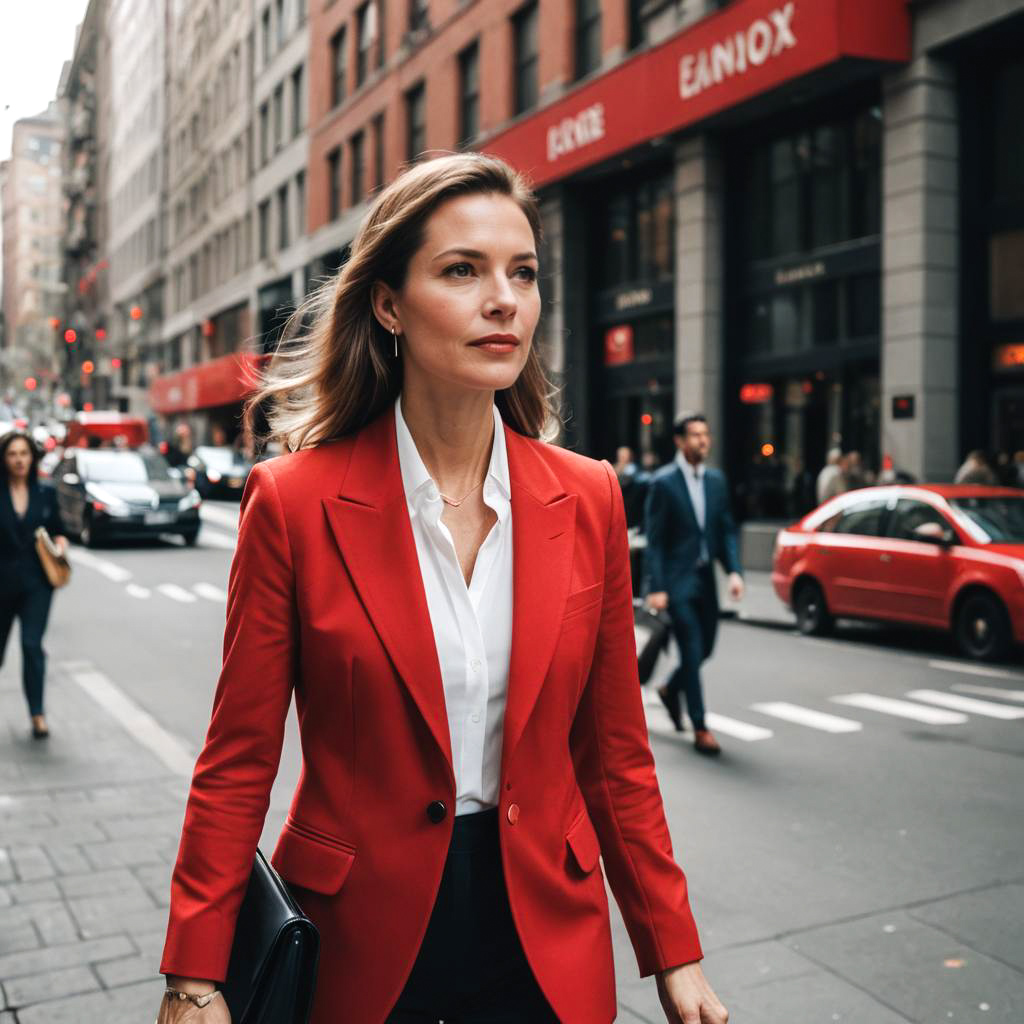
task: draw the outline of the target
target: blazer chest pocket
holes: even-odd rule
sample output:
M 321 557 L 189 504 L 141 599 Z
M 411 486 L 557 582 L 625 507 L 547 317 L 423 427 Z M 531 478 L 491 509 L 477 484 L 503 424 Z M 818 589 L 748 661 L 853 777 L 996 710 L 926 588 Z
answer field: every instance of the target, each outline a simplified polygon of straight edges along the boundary
M 563 618 L 568 619 L 589 609 L 600 603 L 604 584 L 600 582 L 570 594 L 567 598 L 564 608 Z
M 596 868 L 600 854 L 600 847 L 596 832 L 584 807 L 570 827 L 566 835 L 566 841 L 577 866 L 582 873 L 589 874 Z
M 351 868 L 355 854 L 355 848 L 342 841 L 306 830 L 304 826 L 288 821 L 279 838 L 271 862 L 274 867 L 288 883 L 325 895 L 335 895 L 341 888 Z

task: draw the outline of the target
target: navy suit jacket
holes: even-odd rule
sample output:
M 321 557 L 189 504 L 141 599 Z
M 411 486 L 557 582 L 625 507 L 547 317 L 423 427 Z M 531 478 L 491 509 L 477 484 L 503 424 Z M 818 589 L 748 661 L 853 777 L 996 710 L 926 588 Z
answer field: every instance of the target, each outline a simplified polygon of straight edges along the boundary
M 45 526 L 52 537 L 65 534 L 57 502 L 56 490 L 48 484 L 37 482 L 29 485 L 29 503 L 24 523 L 19 523 L 15 514 L 6 482 L 0 481 L 0 585 L 6 583 L 15 587 L 47 581 L 35 549 L 35 529 L 40 525 Z
M 700 585 L 698 568 L 701 552 L 701 532 L 682 472 L 674 461 L 655 472 L 650 482 L 645 509 L 647 545 L 645 559 L 648 592 L 667 592 L 672 596 L 693 593 Z M 704 475 L 706 515 L 703 539 L 711 562 L 718 560 L 727 572 L 740 572 L 736 529 L 730 509 L 726 478 L 719 470 L 707 468 Z

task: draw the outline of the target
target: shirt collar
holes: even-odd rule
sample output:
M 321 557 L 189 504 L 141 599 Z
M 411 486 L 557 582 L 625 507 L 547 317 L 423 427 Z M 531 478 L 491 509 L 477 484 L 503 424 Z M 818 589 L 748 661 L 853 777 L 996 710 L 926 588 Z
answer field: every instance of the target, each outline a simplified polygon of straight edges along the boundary
M 685 477 L 699 481 L 703 478 L 706 468 L 704 464 L 700 463 L 695 466 L 688 462 L 681 451 L 677 450 L 675 461 Z
M 428 501 L 440 501 L 439 490 L 426 469 L 401 411 L 401 400 L 400 395 L 395 404 L 396 439 L 403 486 L 410 510 L 414 511 L 421 497 L 426 497 Z M 487 484 L 493 484 L 499 495 L 510 502 L 511 493 L 506 441 L 503 422 L 497 406 L 492 404 L 494 427 L 491 455 L 484 486 L 485 494 L 492 489 Z M 503 510 L 497 509 L 500 518 Z

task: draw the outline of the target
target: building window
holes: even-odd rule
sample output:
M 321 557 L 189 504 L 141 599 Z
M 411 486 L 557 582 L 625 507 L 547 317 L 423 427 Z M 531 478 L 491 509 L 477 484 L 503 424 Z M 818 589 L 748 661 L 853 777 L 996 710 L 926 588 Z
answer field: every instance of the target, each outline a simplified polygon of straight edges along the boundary
M 258 257 L 265 260 L 269 254 L 270 212 L 270 200 L 265 200 L 258 205 Z
M 287 182 L 278 189 L 277 197 L 278 207 L 278 250 L 284 250 L 290 245 L 290 241 L 289 192 Z
M 409 16 L 408 23 L 409 31 L 413 32 L 419 29 L 429 27 L 428 6 L 428 0 L 409 0 Z
M 296 226 L 296 235 L 300 237 L 306 234 L 306 179 L 304 171 L 299 171 L 295 177 Z
M 475 138 L 479 130 L 479 44 L 475 42 L 461 52 L 459 56 L 459 87 L 460 91 L 459 132 L 460 145 L 465 145 Z
M 263 57 L 264 66 L 271 61 L 272 51 L 271 12 L 269 6 L 262 12 L 261 25 L 261 30 Z
M 331 39 L 331 52 L 332 84 L 331 88 L 332 106 L 337 106 L 346 98 L 347 90 L 347 33 L 343 26 Z
M 374 186 L 376 190 L 382 189 L 385 181 L 385 148 L 384 125 L 384 113 L 375 116 L 373 122 L 374 168 Z
M 308 16 L 308 5 L 307 0 L 296 0 L 296 20 L 297 26 L 301 26 L 305 24 Z
M 580 78 L 598 69 L 601 65 L 602 25 L 602 16 L 600 0 L 576 0 L 575 53 L 575 67 L 576 77 Z
M 268 103 L 261 104 L 259 112 L 260 136 L 260 159 L 261 165 L 265 164 L 269 161 L 270 145 L 270 115 Z
M 283 46 L 285 41 L 286 35 L 285 10 L 284 0 L 275 0 L 275 7 L 277 34 L 277 44 L 279 48 Z
M 604 256 L 600 287 L 613 288 L 640 282 L 668 282 L 674 278 L 674 202 L 671 176 L 663 175 L 656 178 L 630 185 L 612 195 L 605 201 L 598 245 Z
M 379 46 L 380 27 L 379 22 L 379 13 L 377 0 L 367 0 L 358 10 L 356 15 L 357 35 L 357 47 L 356 84 L 357 88 L 363 84 L 371 70 L 372 55 L 375 45 Z M 381 56 L 378 52 L 378 64 Z
M 339 217 L 341 212 L 341 191 L 342 155 L 340 147 L 331 151 L 327 156 L 328 176 L 329 219 L 333 221 Z
M 350 141 L 351 205 L 358 205 L 365 198 L 364 137 L 364 133 L 360 131 L 353 135 Z
M 274 142 L 274 151 L 276 152 L 281 149 L 283 142 L 284 100 L 284 84 L 280 82 L 273 92 L 273 120 Z
M 425 86 L 422 82 L 406 93 L 407 145 L 406 150 L 406 156 L 409 161 L 415 161 L 426 148 L 426 125 Z
M 538 15 L 538 3 L 534 0 L 519 11 L 513 18 L 515 84 L 514 113 L 519 114 L 536 106 L 539 94 Z
M 301 134 L 304 122 L 304 70 L 302 64 L 292 72 L 292 136 L 296 137 Z

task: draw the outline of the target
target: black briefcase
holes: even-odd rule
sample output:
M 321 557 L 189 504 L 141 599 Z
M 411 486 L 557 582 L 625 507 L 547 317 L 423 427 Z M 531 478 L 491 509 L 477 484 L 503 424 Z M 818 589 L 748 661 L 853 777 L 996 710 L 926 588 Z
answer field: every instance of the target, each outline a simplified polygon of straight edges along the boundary
M 645 607 L 638 599 L 634 604 L 634 626 L 636 641 L 639 679 L 642 685 L 647 683 L 650 679 L 659 656 L 668 647 L 671 636 L 671 627 L 667 614 L 663 612 L 657 613 Z
M 314 925 L 301 911 L 283 882 L 258 849 L 239 915 L 226 979 L 221 990 L 231 1013 L 233 1024 L 307 1024 L 314 996 L 319 952 L 319 935 Z

